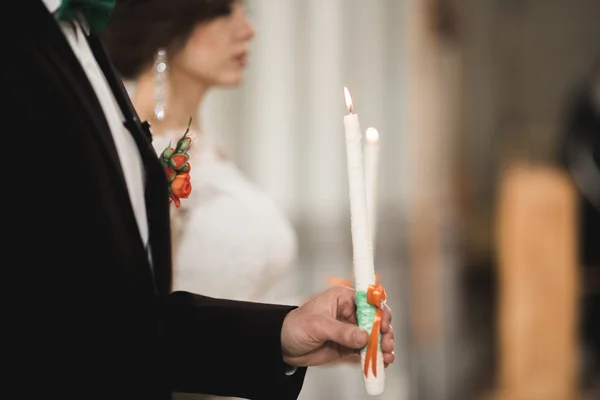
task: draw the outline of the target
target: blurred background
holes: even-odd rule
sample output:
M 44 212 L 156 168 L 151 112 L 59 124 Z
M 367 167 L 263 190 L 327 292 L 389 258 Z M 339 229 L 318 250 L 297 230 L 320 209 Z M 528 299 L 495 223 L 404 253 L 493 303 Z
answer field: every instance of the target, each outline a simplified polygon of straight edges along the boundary
M 600 136 L 597 123 L 600 112 L 600 0 L 247 0 L 247 4 L 256 29 L 245 83 L 237 89 L 222 89 L 209 96 L 201 119 L 233 160 L 287 212 L 299 233 L 300 257 L 292 289 L 306 295 L 327 287 L 327 276 L 352 277 L 352 249 L 343 117 L 346 113 L 342 87 L 349 87 L 362 128 L 375 127 L 380 133 L 379 183 L 377 202 L 376 269 L 386 287 L 394 316 L 397 362 L 387 370 L 385 400 L 549 400 L 600 399 L 594 338 L 594 315 L 598 315 L 598 249 L 600 245 L 596 184 L 593 167 L 581 175 L 581 157 L 566 150 L 574 146 L 588 155 Z M 367 399 L 358 365 L 310 369 L 301 399 Z M 578 105 L 590 112 L 578 123 Z

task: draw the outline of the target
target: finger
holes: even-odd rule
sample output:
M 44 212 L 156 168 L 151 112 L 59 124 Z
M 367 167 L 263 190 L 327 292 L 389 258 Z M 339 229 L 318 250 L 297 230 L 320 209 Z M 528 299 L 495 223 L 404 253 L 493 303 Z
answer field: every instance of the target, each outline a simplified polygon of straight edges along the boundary
M 383 354 L 383 359 L 385 367 L 395 362 L 395 353 L 391 352 L 393 353 L 387 353 Z
M 331 289 L 332 291 L 333 299 L 337 305 L 337 311 L 336 315 L 337 319 L 344 320 L 356 324 L 356 291 L 349 287 L 339 286 Z
M 383 310 L 382 316 L 381 331 L 381 332 L 385 334 L 386 333 L 390 330 L 392 317 L 391 309 L 386 305 Z
M 339 304 L 344 304 L 348 303 L 351 304 L 355 304 L 355 297 L 356 291 L 352 287 L 344 286 L 337 286 L 330 289 L 333 293 L 334 296 L 337 300 Z
M 324 322 L 320 326 L 322 330 L 323 341 L 331 341 L 348 348 L 355 349 L 359 349 L 365 346 L 368 340 L 368 333 L 355 325 L 342 322 L 332 319 L 324 319 Z
M 338 306 L 337 319 L 341 321 L 347 322 L 356 325 L 357 323 L 356 311 L 356 307 L 355 303 L 343 303 Z
M 394 351 L 394 344 L 395 334 L 393 330 L 389 330 L 388 333 L 382 335 L 381 342 L 381 346 L 382 352 L 386 353 L 390 353 Z

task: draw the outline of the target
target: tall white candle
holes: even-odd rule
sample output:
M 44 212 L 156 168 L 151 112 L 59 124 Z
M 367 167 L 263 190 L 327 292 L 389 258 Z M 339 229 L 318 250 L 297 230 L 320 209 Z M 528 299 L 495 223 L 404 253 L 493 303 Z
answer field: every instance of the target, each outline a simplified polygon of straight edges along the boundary
M 375 253 L 377 228 L 377 201 L 379 158 L 379 134 L 376 128 L 368 127 L 365 133 L 366 140 L 364 157 L 365 165 L 365 180 L 367 200 L 366 198 L 373 253 Z
M 351 218 L 351 233 L 353 245 L 353 255 L 355 282 L 355 290 L 360 291 L 367 291 L 369 286 L 375 283 L 375 277 L 371 238 L 369 226 L 365 185 L 365 178 L 363 162 L 362 135 L 359 123 L 358 115 L 353 112 L 353 103 L 348 90 L 345 86 L 344 91 L 346 103 L 349 113 L 343 117 L 345 133 L 347 156 L 347 170 L 349 182 L 349 195 Z
M 385 386 L 385 372 L 381 347 L 377 344 L 380 339 L 380 332 L 373 328 L 377 309 L 383 305 L 374 306 L 368 302 L 369 286 L 376 284 L 369 222 L 367 208 L 367 197 L 365 187 L 365 176 L 363 162 L 363 150 L 361 141 L 362 135 L 357 114 L 353 113 L 353 103 L 348 89 L 344 88 L 345 99 L 349 114 L 345 115 L 343 120 L 344 124 L 347 154 L 347 169 L 348 175 L 351 218 L 351 232 L 353 248 L 353 256 L 357 311 L 357 317 L 359 326 L 371 335 L 375 335 L 375 346 L 374 353 L 368 353 L 367 348 L 361 349 L 361 368 L 366 391 L 370 396 L 377 396 L 383 393 Z M 372 354 L 376 355 L 375 359 L 370 358 Z

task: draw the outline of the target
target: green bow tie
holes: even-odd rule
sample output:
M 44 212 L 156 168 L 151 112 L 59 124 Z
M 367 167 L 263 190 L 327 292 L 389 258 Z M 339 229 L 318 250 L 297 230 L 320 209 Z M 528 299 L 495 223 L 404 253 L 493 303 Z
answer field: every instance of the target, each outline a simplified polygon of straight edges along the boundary
M 97 35 L 99 34 L 106 24 L 110 16 L 112 10 L 115 4 L 115 0 L 61 0 L 61 5 L 58 10 L 58 19 L 62 21 L 75 19 L 78 13 L 82 13 L 90 27 L 91 32 Z

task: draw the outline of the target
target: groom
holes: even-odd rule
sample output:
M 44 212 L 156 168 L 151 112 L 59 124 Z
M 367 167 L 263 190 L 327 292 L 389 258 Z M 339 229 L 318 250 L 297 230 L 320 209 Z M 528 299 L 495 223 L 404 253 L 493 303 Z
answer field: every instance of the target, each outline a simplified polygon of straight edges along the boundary
M 5 229 L 4 247 L 16 258 L 3 269 L 8 312 L 3 315 L 3 343 L 11 349 L 2 353 L 10 374 L 5 379 L 4 392 L 18 389 L 20 398 L 58 397 L 62 399 L 145 400 L 168 400 L 172 391 L 279 400 L 298 398 L 307 366 L 338 360 L 367 344 L 367 334 L 356 326 L 353 289 L 341 287 L 330 289 L 298 308 L 221 300 L 183 292 L 171 293 L 171 256 L 167 183 L 152 146 L 149 128 L 140 122 L 96 37 L 111 10 L 111 0 L 43 0 L 20 0 L 9 3 L 15 12 L 6 12 L 19 28 L 11 37 L 5 37 L 3 95 L 8 108 L 4 110 L 5 121 L 16 122 L 19 128 L 11 145 L 4 148 L 6 198 L 11 199 L 10 214 L 18 222 Z M 390 311 L 386 308 L 382 322 L 384 361 L 389 364 L 394 361 Z

